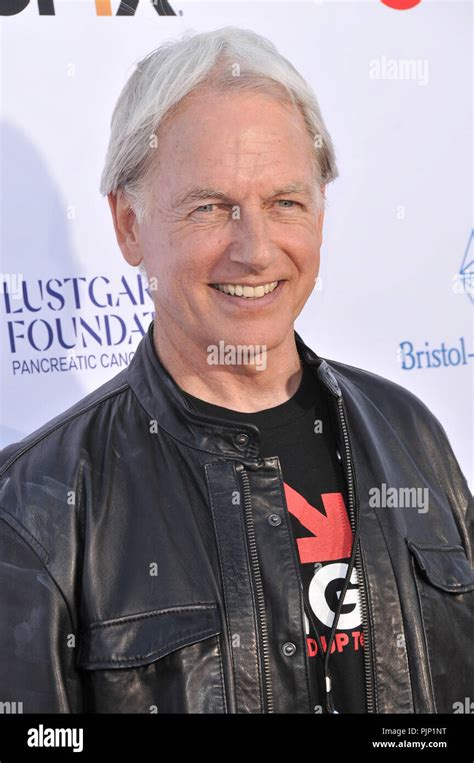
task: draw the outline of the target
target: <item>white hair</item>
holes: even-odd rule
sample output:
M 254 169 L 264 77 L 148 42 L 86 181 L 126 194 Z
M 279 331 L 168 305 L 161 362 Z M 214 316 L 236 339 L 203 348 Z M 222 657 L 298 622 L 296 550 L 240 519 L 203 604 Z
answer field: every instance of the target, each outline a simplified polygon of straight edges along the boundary
M 140 222 L 150 214 L 150 177 L 154 163 L 151 159 L 159 148 L 158 130 L 165 120 L 171 118 L 185 97 L 207 87 L 219 92 L 240 91 L 255 91 L 299 107 L 314 146 L 313 157 L 315 184 L 324 186 L 338 176 L 333 145 L 322 118 L 316 97 L 309 85 L 289 61 L 277 51 L 276 47 L 267 39 L 250 30 L 230 26 L 203 33 L 187 32 L 178 40 L 166 41 L 139 62 L 120 94 L 111 119 L 111 133 L 100 185 L 101 195 L 114 194 L 121 188 Z M 324 194 L 318 194 L 318 203 L 324 205 Z

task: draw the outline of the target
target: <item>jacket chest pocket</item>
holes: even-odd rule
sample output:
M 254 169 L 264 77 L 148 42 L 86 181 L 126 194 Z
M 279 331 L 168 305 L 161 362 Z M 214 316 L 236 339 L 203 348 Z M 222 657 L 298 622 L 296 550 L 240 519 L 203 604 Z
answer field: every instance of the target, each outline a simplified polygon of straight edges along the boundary
M 474 702 L 474 650 L 473 645 L 474 623 L 474 571 L 471 567 L 463 547 L 456 545 L 430 545 L 406 540 L 411 553 L 412 564 L 421 613 L 436 709 L 436 713 L 451 713 L 462 712 Z
M 83 632 L 79 648 L 77 666 L 82 672 L 85 701 L 85 712 L 98 713 L 226 713 L 226 705 L 220 643 L 221 623 L 217 604 L 210 603 L 176 607 L 142 613 L 92 624 Z

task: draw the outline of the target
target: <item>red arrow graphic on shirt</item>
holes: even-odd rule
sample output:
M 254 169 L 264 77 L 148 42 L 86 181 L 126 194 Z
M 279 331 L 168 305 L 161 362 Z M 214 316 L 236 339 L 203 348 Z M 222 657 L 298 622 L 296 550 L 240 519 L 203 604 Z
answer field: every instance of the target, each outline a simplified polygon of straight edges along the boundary
M 321 494 L 325 515 L 309 504 L 305 498 L 284 482 L 285 495 L 289 512 L 308 530 L 312 533 L 313 537 L 305 537 L 297 539 L 297 544 L 301 563 L 336 560 L 337 559 L 345 559 L 351 555 L 352 539 L 352 532 L 342 494 L 338 492 Z

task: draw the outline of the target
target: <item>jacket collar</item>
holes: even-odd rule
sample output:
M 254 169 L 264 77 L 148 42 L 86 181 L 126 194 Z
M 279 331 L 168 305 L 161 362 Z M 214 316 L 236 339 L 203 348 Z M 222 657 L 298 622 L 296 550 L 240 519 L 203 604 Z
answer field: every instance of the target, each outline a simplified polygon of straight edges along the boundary
M 237 424 L 233 421 L 215 420 L 213 417 L 193 409 L 190 402 L 161 362 L 155 350 L 153 339 L 153 331 L 154 321 L 152 321 L 146 334 L 142 339 L 128 368 L 126 376 L 129 384 L 150 419 L 157 422 L 157 428 L 164 430 L 175 439 L 190 447 L 205 451 L 211 454 L 229 458 L 254 460 L 260 457 L 260 438 L 257 426 L 247 423 Z M 303 362 L 307 363 L 318 376 L 332 395 L 340 394 L 338 384 L 328 364 L 306 345 L 296 331 L 294 332 L 297 349 Z

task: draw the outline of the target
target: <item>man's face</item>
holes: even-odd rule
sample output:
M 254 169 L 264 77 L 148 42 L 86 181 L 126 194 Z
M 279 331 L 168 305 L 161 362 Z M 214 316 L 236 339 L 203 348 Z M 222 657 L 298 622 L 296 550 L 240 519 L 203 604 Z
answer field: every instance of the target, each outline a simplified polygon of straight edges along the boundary
M 153 184 L 150 220 L 137 227 L 138 246 L 149 277 L 157 285 L 153 293 L 158 323 L 178 337 L 183 333 L 203 349 L 222 340 L 227 344 L 264 344 L 269 349 L 277 346 L 287 337 L 312 290 L 318 274 L 323 212 L 317 209 L 311 140 L 299 111 L 262 95 L 245 93 L 228 95 L 212 94 L 198 100 L 191 97 L 173 117 L 160 135 L 159 162 Z M 216 288 L 216 284 L 236 286 L 260 286 L 274 290 L 260 297 L 261 288 L 248 297 L 228 294 Z

